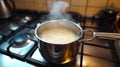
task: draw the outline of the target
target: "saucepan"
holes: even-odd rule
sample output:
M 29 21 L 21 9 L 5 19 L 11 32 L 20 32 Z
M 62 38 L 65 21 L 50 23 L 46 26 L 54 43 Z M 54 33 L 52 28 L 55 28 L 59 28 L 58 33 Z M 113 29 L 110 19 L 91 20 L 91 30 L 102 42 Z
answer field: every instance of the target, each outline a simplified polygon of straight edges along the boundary
M 67 63 L 71 61 L 76 58 L 77 53 L 78 55 L 79 49 L 79 44 L 80 42 L 89 41 L 96 37 L 98 37 L 108 39 L 120 39 L 120 34 L 116 33 L 110 33 L 96 32 L 90 29 L 86 30 L 83 30 L 79 23 L 76 23 L 72 21 L 64 20 L 48 20 L 50 21 L 46 21 L 42 23 L 38 23 L 36 28 L 35 29 L 35 36 L 37 37 L 38 41 L 38 47 L 40 52 L 44 58 L 48 63 L 63 64 Z M 91 36 L 88 38 L 83 38 L 85 32 L 87 32 L 91 33 Z

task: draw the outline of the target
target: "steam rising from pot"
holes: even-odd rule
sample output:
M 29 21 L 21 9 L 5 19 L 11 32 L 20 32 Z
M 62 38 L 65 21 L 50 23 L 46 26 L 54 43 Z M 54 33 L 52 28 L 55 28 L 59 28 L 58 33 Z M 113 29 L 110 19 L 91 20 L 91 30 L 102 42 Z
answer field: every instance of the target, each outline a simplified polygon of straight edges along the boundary
M 67 2 L 61 1 L 57 1 L 55 2 L 51 5 L 51 3 L 49 1 L 48 4 L 49 8 L 51 6 L 51 12 L 50 10 L 49 14 L 47 18 L 50 20 L 63 20 L 63 19 L 67 20 L 71 20 L 72 19 L 70 15 L 65 12 L 65 9 L 70 6 L 69 5 Z

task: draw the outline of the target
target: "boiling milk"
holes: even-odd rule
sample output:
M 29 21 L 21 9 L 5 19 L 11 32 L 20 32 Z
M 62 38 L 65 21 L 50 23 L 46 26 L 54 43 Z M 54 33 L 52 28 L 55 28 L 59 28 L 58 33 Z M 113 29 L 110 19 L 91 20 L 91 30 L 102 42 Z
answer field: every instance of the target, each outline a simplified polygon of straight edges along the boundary
M 55 29 L 49 29 L 45 30 L 41 33 L 39 35 L 40 38 L 46 42 L 51 43 L 58 44 L 62 44 L 69 43 L 75 40 L 76 36 L 76 35 L 73 31 L 66 29 L 61 28 L 57 28 Z

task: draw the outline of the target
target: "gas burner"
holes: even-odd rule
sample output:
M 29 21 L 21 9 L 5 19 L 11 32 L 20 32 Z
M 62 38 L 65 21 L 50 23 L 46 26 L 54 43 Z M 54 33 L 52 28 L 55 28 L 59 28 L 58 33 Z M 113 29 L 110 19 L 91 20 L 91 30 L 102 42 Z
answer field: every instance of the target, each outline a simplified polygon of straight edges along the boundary
M 10 39 L 9 43 L 10 45 L 7 50 L 9 51 L 7 52 L 12 52 L 17 54 L 20 55 L 25 55 L 32 49 L 35 44 L 35 41 L 34 41 L 30 39 L 29 38 L 27 34 L 23 33 L 22 34 L 18 34 L 14 36 L 14 37 Z
M 72 11 L 70 11 L 67 13 L 71 15 L 71 16 L 74 20 L 74 21 L 78 23 L 78 22 L 83 21 L 82 19 L 82 15 L 80 13 Z
M 20 19 L 22 20 L 20 20 L 22 23 L 26 23 L 32 20 L 33 18 L 30 16 L 26 16 Z
M 14 31 L 18 29 L 20 26 L 14 23 L 10 23 L 9 26 L 10 30 Z
M 10 41 L 10 45 L 11 43 L 12 47 L 17 47 L 15 48 L 19 47 L 22 47 L 28 45 L 25 43 L 28 43 L 29 39 L 27 35 L 28 34 L 17 34 L 19 35 L 15 35 Z

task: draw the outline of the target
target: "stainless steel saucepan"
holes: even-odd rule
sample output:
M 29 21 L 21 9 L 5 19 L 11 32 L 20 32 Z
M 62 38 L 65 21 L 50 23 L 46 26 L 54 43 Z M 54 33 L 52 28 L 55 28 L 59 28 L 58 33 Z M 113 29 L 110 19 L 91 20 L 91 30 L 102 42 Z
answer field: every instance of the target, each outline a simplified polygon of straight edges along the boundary
M 116 33 L 107 33 L 99 32 L 95 32 L 92 30 L 83 30 L 81 26 L 80 25 L 80 24 L 75 23 L 71 21 L 65 20 L 48 20 L 50 21 L 46 21 L 40 24 L 38 24 L 35 30 L 35 34 L 38 39 L 39 43 L 38 45 L 39 49 L 40 52 L 47 62 L 59 64 L 64 64 L 69 62 L 76 58 L 76 56 L 78 53 L 79 48 L 79 44 L 78 44 L 79 42 L 92 40 L 93 38 L 98 37 L 107 39 L 111 38 L 109 39 L 120 39 L 120 34 Z M 39 36 L 42 32 L 48 29 L 55 29 L 57 28 L 61 28 L 70 30 L 75 33 L 77 37 L 73 40 L 71 42 L 63 43 L 51 43 L 46 41 Z M 85 32 L 89 32 L 93 34 L 89 37 L 91 38 L 85 39 L 84 40 L 83 36 Z M 64 36 L 64 33 L 63 34 Z M 54 34 L 53 35 L 54 37 Z

